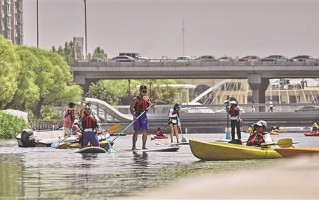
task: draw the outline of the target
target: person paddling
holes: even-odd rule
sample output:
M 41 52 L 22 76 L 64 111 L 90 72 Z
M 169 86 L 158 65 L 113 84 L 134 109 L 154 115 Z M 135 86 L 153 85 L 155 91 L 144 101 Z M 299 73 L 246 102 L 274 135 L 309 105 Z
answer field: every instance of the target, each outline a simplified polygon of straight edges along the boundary
M 138 136 L 138 133 L 141 131 L 143 135 L 142 138 L 142 149 L 147 149 L 146 147 L 147 135 L 147 131 L 149 128 L 147 114 L 146 115 L 147 110 L 150 106 L 154 107 L 156 103 L 156 101 L 154 101 L 152 105 L 151 102 L 149 98 L 146 94 L 147 94 L 147 86 L 143 85 L 140 86 L 139 95 L 135 97 L 134 97 L 130 106 L 130 111 L 133 117 L 134 123 L 134 131 L 132 140 L 133 144 L 132 146 L 132 150 L 136 150 L 136 144 Z
M 256 131 L 251 134 L 247 141 L 247 145 L 250 146 L 262 146 L 266 144 L 270 144 L 274 142 L 273 141 L 270 135 L 270 133 L 266 132 L 267 122 L 263 120 L 261 120 L 254 124 L 254 126 L 256 129 Z
M 86 147 L 87 146 L 90 141 L 92 145 L 93 146 L 99 147 L 99 140 L 97 136 L 98 123 L 97 120 L 93 114 L 92 115 L 91 109 L 89 105 L 85 105 L 82 113 L 81 114 L 81 122 L 83 130 L 82 135 L 81 143 L 82 147 Z

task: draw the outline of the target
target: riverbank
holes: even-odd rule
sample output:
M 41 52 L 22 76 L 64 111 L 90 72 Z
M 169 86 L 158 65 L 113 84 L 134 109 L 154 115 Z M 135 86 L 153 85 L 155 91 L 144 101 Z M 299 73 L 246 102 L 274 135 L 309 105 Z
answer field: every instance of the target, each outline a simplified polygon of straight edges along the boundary
M 137 193 L 135 197 L 129 199 L 194 199 L 318 199 L 319 195 L 318 185 L 319 181 L 319 155 L 312 156 L 307 156 L 289 159 L 282 159 L 279 165 L 272 168 L 244 170 L 222 174 L 208 174 L 193 178 L 189 178 L 181 181 L 175 182 L 165 187 L 154 190 L 150 190 L 142 193 Z

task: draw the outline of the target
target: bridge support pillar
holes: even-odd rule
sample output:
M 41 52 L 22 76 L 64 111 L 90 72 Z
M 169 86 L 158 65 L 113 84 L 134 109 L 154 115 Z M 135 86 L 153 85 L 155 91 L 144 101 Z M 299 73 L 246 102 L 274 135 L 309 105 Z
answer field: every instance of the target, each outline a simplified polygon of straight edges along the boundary
M 248 77 L 248 83 L 252 91 L 252 96 L 255 103 L 265 103 L 265 91 L 267 90 L 269 83 L 269 79 L 267 78 L 263 78 L 262 79 L 261 74 L 249 74 Z M 265 112 L 265 106 L 259 106 L 259 112 Z

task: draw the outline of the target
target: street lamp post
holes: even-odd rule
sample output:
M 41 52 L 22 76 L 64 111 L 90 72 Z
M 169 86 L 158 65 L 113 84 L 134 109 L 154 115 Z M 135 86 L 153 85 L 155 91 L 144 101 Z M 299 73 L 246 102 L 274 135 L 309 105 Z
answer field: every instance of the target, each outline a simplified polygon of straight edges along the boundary
M 85 16 L 85 58 L 87 58 L 87 17 L 86 4 L 86 0 L 84 0 L 84 10 L 85 14 L 84 12 Z
M 36 15 L 37 23 L 37 48 L 39 48 L 39 21 L 38 16 L 39 18 L 38 5 L 38 0 L 36 2 L 37 6 L 36 4 L 36 11 L 37 17 Z

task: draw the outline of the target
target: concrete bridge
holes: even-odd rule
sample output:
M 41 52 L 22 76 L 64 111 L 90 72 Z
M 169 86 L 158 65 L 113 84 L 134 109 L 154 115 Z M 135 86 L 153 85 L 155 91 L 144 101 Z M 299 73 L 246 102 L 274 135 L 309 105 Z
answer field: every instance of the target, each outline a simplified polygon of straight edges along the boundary
M 97 62 L 93 62 L 81 60 L 70 63 L 73 73 L 75 82 L 87 89 L 90 83 L 103 79 L 248 79 L 248 82 L 253 93 L 254 102 L 265 103 L 265 92 L 269 84 L 269 79 L 284 78 L 319 78 L 319 72 L 318 61 L 304 62 L 285 61 L 251 62 L 234 61 L 228 62 L 223 61 L 213 62 L 189 61 L 178 62 L 175 60 L 153 60 L 130 62 L 117 62 L 113 61 Z

